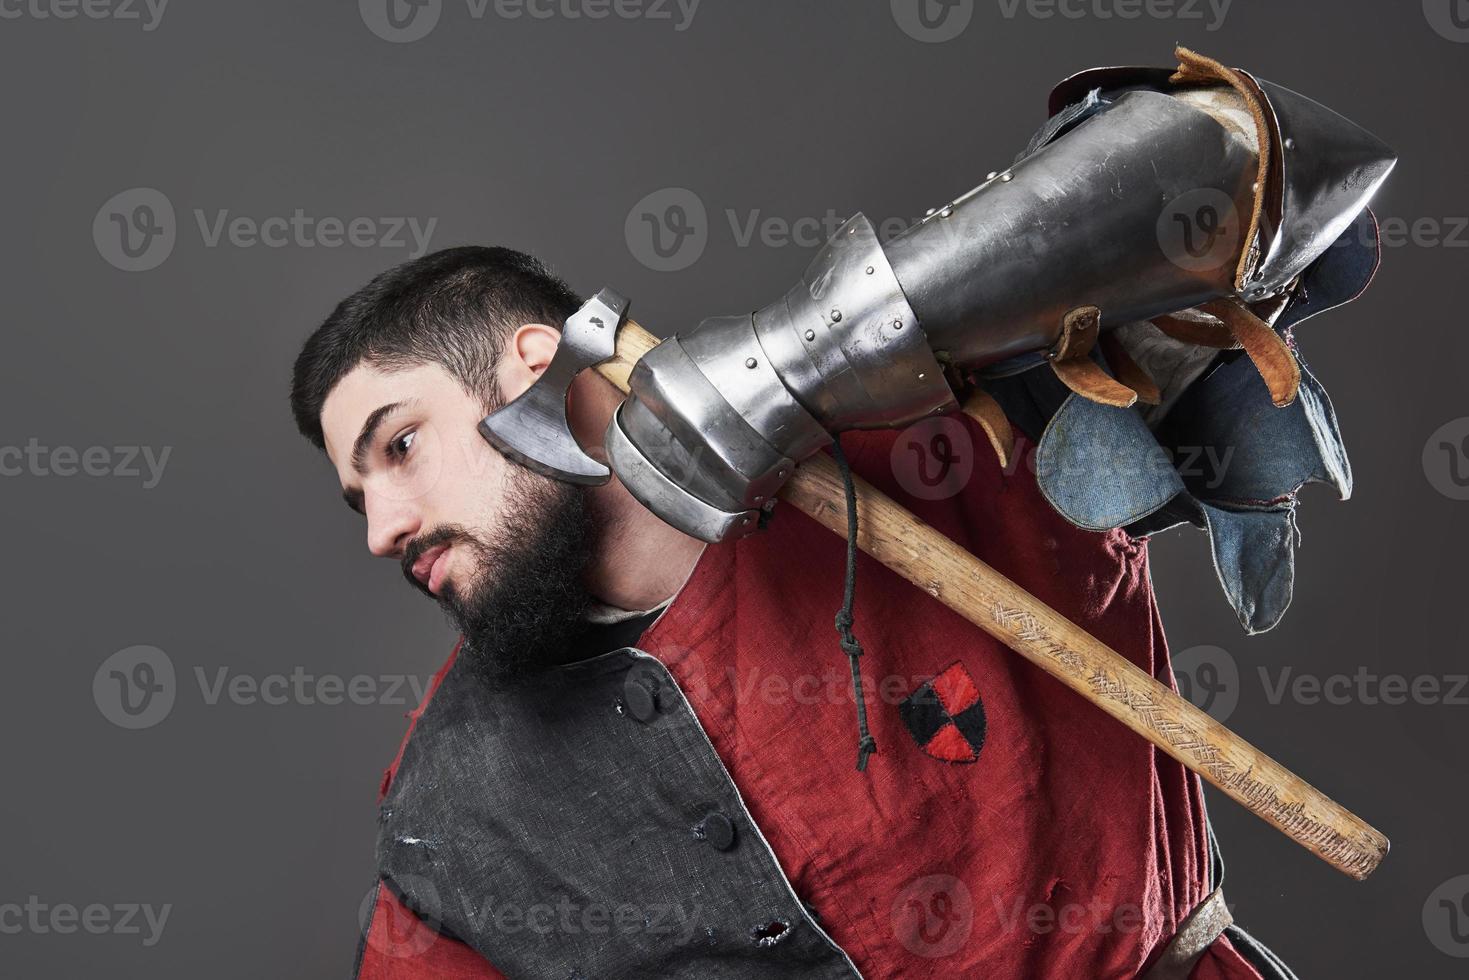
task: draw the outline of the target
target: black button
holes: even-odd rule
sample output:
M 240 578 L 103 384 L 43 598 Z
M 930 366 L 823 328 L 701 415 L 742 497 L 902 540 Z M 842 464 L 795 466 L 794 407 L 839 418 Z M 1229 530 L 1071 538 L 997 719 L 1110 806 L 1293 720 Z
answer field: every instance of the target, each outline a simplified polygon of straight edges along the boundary
M 639 722 L 648 723 L 658 714 L 658 683 L 655 677 L 645 674 L 630 674 L 624 684 L 624 700 L 629 714 Z
M 706 815 L 697 828 L 697 835 L 719 851 L 726 851 L 733 847 L 735 840 L 735 829 L 731 820 L 723 813 L 716 811 Z

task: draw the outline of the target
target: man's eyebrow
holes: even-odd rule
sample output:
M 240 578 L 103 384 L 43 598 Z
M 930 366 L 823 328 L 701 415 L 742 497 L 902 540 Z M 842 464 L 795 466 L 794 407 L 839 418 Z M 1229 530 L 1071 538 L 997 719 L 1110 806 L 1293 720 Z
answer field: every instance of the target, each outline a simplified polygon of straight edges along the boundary
M 368 450 L 378 428 L 386 416 L 403 405 L 403 402 L 394 402 L 380 407 L 368 415 L 353 445 L 350 458 L 352 467 L 358 474 L 363 474 Z

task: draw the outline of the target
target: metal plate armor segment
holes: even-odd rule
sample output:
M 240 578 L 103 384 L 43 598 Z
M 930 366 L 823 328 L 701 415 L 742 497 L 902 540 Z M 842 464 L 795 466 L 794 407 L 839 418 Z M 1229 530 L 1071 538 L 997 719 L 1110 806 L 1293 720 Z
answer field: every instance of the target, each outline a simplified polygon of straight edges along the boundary
M 1273 172 L 1279 175 L 1276 200 L 1267 212 L 1279 214 L 1278 228 L 1268 230 L 1264 253 L 1246 285 L 1245 299 L 1252 301 L 1272 294 L 1293 280 L 1330 247 L 1358 216 L 1394 168 L 1397 154 L 1377 137 L 1332 110 L 1285 87 L 1257 79 L 1273 117 Z
M 957 409 L 957 403 L 870 221 L 859 213 L 844 224 L 811 263 L 800 282 L 785 297 L 755 314 L 755 331 L 782 381 L 828 432 L 899 427 L 930 414 Z
M 1236 253 L 1204 266 L 1168 252 L 1160 239 L 1160 227 L 1177 203 L 1203 194 L 1242 215 L 1251 211 L 1256 160 L 1250 149 L 1207 113 L 1168 95 L 1140 90 L 1127 93 L 1067 133 L 890 242 L 886 252 L 932 346 L 945 359 L 964 368 L 979 367 L 1055 344 L 1067 311 L 1084 306 L 1099 306 L 1105 327 L 1174 311 L 1232 292 Z
M 758 525 L 759 510 L 726 511 L 707 503 L 664 474 L 662 470 L 644 455 L 624 430 L 624 413 L 636 403 L 630 400 L 617 409 L 606 431 L 606 446 L 612 467 L 634 498 L 677 529 L 706 542 L 715 542 L 754 531 Z M 645 420 L 657 421 L 647 414 Z
M 764 440 L 704 372 L 704 364 L 694 360 L 676 335 L 663 341 L 638 362 L 628 380 L 636 398 L 630 399 L 625 431 L 638 445 L 643 456 L 707 502 L 733 511 L 756 505 L 774 491 L 794 467 L 794 461 Z M 718 326 L 740 328 L 737 317 Z
M 1347 118 L 1297 92 L 1239 69 L 1234 69 L 1256 84 L 1265 98 L 1272 145 L 1271 175 L 1262 253 L 1245 287 L 1244 298 L 1251 303 L 1270 295 L 1287 285 L 1323 253 L 1361 212 L 1396 164 L 1396 153 L 1373 134 Z M 1053 116 L 1095 89 L 1114 99 L 1130 88 L 1150 89 L 1163 94 L 1174 90 L 1171 68 L 1116 66 L 1084 70 L 1060 82 L 1051 93 L 1048 110 Z

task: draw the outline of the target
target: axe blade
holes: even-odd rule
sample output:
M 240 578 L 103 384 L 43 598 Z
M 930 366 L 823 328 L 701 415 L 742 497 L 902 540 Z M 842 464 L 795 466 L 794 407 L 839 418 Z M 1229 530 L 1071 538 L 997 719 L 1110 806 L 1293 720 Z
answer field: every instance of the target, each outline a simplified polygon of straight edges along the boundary
M 552 362 L 537 380 L 516 399 L 491 413 L 477 425 L 481 436 L 507 458 L 541 475 L 578 485 L 594 486 L 605 484 L 610 478 L 610 469 L 583 451 L 570 430 L 566 412 L 569 387 L 579 372 L 615 356 L 617 334 L 627 315 L 629 300 L 609 288 L 602 289 L 566 321 Z

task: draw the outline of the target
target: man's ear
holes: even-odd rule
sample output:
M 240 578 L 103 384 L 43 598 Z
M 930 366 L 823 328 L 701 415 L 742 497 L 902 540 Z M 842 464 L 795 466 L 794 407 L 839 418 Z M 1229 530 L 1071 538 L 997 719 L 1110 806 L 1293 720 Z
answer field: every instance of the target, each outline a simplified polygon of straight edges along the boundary
M 558 329 L 541 323 L 528 323 L 517 328 L 507 341 L 497 366 L 497 373 L 501 394 L 507 404 L 517 398 L 536 381 L 549 365 L 559 344 L 561 334 Z

